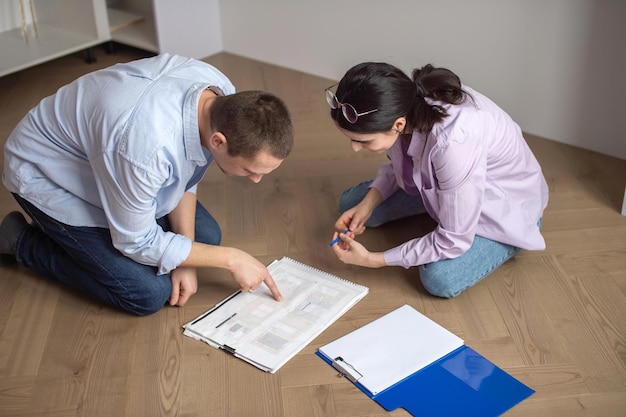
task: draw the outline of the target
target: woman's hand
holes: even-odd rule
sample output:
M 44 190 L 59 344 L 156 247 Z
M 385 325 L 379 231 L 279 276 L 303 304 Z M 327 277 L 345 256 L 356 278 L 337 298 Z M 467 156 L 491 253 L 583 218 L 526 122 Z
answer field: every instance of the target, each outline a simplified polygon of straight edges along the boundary
M 345 211 L 335 223 L 335 229 L 340 232 L 348 229 L 358 236 L 366 230 L 365 224 L 372 214 L 374 210 L 383 200 L 379 191 L 375 188 L 371 188 L 359 204 L 350 209 Z
M 339 260 L 344 263 L 373 268 L 377 268 L 386 266 L 382 252 L 370 252 L 361 244 L 354 240 L 355 234 L 352 232 L 338 234 L 336 231 L 333 236 L 333 240 L 339 237 L 340 241 L 336 244 L 332 246 L 332 248 Z
M 355 235 L 360 235 L 366 230 L 365 224 L 371 215 L 372 211 L 363 204 L 360 204 L 344 212 L 336 222 L 334 226 L 336 230 L 340 231 L 349 230 Z

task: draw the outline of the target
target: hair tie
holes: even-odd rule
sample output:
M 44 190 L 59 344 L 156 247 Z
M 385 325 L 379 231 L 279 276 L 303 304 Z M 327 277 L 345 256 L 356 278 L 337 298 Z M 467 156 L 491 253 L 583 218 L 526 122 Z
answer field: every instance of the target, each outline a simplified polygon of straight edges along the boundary
M 424 88 L 418 80 L 415 81 L 416 89 L 416 93 L 418 97 L 425 97 L 425 95 L 426 93 Z

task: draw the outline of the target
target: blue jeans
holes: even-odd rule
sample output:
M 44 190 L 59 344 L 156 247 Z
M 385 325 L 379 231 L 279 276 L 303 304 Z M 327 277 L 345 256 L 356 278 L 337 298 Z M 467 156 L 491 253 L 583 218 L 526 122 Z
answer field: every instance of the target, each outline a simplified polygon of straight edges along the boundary
M 446 298 L 454 297 L 475 284 L 490 274 L 496 269 L 519 252 L 520 248 L 508 245 L 476 235 L 470 249 L 457 258 L 451 259 L 445 259 L 419 266 L 420 278 L 426 290 L 433 295 Z M 366 223 L 366 227 L 376 227 L 388 222 L 414 215 L 426 213 L 423 202 L 420 196 L 412 196 L 400 189 L 379 205 L 373 212 L 371 217 Z M 342 194 L 339 205 L 339 209 L 342 213 L 358 204 L 365 197 L 373 180 L 369 180 L 347 190 Z
M 139 264 L 121 253 L 112 245 L 109 229 L 93 227 L 74 227 L 56 221 L 19 196 L 14 194 L 16 200 L 33 221 L 31 226 L 25 228 L 17 240 L 15 254 L 18 264 L 30 268 L 39 274 L 69 286 L 105 303 L 136 315 L 145 315 L 154 313 L 163 307 L 171 295 L 172 287 L 169 275 L 156 275 L 156 267 Z M 221 232 L 218 224 L 201 204 L 197 202 L 195 235 L 196 241 L 216 245 L 221 242 Z M 166 231 L 170 229 L 168 220 L 166 216 L 157 221 Z

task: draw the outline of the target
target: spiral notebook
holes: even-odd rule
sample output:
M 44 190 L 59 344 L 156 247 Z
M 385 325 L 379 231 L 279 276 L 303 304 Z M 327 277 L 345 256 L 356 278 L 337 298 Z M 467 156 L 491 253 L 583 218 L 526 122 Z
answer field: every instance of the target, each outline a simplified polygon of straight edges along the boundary
M 214 348 L 221 349 L 265 371 L 274 373 L 366 295 L 369 288 L 312 267 L 288 257 L 284 257 L 273 262 L 267 267 L 284 299 L 280 302 L 275 301 L 267 287 L 261 286 L 255 293 L 238 291 L 192 321 L 184 325 L 184 335 L 205 342 Z

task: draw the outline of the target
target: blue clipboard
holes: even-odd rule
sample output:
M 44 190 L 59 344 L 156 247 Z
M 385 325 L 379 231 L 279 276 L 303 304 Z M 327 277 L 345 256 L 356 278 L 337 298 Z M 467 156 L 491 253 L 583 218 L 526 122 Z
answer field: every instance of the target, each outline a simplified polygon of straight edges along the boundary
M 494 417 L 500 415 L 532 395 L 535 391 L 522 383 L 471 348 L 463 344 L 449 353 L 396 383 L 374 394 L 358 381 L 364 376 L 341 357 L 330 358 L 318 350 L 316 354 L 350 381 L 364 393 L 389 412 L 401 407 L 414 416 L 462 417 Z M 389 361 L 397 360 L 393 354 L 389 354 Z

